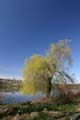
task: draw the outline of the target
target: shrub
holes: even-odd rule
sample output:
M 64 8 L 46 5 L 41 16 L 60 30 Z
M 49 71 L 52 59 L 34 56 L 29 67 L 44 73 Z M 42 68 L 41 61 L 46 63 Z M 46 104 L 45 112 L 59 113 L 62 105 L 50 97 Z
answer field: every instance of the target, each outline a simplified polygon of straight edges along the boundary
M 62 103 L 66 103 L 64 104 L 69 103 L 73 102 L 74 96 L 73 92 L 72 91 L 72 90 L 69 85 L 65 84 L 67 85 L 63 84 L 57 87 L 59 88 L 57 88 L 60 92 L 60 93 L 58 97 L 56 102 Z

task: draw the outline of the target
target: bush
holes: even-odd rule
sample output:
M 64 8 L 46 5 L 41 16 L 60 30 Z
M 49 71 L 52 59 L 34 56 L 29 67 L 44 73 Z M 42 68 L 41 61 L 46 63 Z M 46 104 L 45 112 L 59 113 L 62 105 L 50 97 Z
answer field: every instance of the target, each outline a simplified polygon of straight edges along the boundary
M 65 84 L 67 85 L 63 84 L 57 87 L 59 88 L 57 88 L 60 92 L 59 97 L 58 95 L 56 102 L 63 103 L 64 104 L 73 102 L 74 96 L 73 92 L 72 91 L 72 90 L 69 85 Z
M 0 99 L 0 104 L 2 104 L 3 96 L 1 94 Z

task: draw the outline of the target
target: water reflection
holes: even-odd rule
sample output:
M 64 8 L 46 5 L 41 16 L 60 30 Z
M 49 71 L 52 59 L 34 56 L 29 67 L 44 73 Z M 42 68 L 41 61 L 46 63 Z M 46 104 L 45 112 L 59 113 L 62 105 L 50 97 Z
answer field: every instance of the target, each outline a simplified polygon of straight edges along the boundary
M 18 87 L 12 87 L 8 86 L 10 87 L 6 86 L 0 86 L 0 103 L 3 104 L 1 103 L 6 104 L 11 103 L 11 104 L 15 103 L 19 103 L 23 102 L 30 101 L 41 98 L 45 96 L 44 94 L 38 93 L 38 94 L 34 96 L 30 95 L 26 95 L 22 94 L 20 90 L 22 88 Z M 54 89 L 54 93 L 52 90 L 51 95 L 54 96 L 58 96 L 60 93 L 61 92 L 56 89 Z M 77 86 L 77 89 L 72 89 L 72 92 L 75 93 L 79 92 L 80 91 Z
M 11 87 L 10 89 L 10 87 L 6 87 L 2 86 L 0 89 L 0 96 L 1 100 L 0 98 L 0 103 L 6 104 L 13 103 L 19 103 L 23 102 L 30 101 L 40 98 L 43 96 L 45 96 L 40 93 L 34 96 L 30 95 L 25 95 L 20 92 L 20 88 L 15 87 Z

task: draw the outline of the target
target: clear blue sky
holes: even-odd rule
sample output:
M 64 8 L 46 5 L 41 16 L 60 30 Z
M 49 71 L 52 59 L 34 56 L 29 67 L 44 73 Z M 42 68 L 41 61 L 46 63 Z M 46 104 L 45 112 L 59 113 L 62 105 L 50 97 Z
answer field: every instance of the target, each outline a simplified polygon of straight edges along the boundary
M 46 49 L 48 48 L 50 43 L 55 42 L 56 42 L 61 39 L 68 38 L 72 39 L 71 47 L 72 47 L 73 64 L 72 71 L 76 74 L 78 79 L 80 76 L 80 44 L 80 0 L 0 0 L 0 76 L 3 76 L 22 77 L 22 69 L 24 65 L 24 59 L 30 56 L 35 53 L 43 54 Z

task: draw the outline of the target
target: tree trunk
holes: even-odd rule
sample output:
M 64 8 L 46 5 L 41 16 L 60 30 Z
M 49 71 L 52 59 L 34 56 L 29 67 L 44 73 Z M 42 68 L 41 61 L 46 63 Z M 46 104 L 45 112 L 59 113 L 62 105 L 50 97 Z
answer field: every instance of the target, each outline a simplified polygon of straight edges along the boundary
M 50 97 L 51 89 L 52 91 L 52 86 L 51 79 L 48 79 L 47 92 L 46 97 Z

